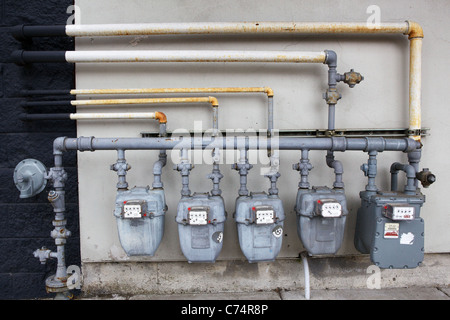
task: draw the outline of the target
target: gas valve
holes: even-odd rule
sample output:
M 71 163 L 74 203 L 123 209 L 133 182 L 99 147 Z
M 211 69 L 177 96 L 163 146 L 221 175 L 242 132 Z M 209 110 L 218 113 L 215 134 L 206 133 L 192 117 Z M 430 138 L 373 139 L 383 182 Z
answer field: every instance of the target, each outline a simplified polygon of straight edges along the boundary
M 436 179 L 435 175 L 430 172 L 428 168 L 424 168 L 422 171 L 417 173 L 416 176 L 416 177 L 421 183 L 424 188 L 428 188 L 430 185 L 436 181 Z
M 358 84 L 365 79 L 364 78 L 360 73 L 356 72 L 352 69 L 348 72 L 344 73 L 343 78 L 343 82 L 348 84 L 350 88 L 352 88 L 357 84 Z

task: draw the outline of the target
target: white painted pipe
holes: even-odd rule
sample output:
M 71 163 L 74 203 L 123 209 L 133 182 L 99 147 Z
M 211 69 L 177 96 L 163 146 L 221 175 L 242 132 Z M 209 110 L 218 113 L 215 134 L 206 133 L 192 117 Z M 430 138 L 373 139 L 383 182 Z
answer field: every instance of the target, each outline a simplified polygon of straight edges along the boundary
M 247 33 L 278 34 L 283 33 L 298 34 L 357 33 L 407 33 L 409 28 L 408 22 L 380 23 L 375 25 L 365 22 L 192 22 L 190 23 L 155 23 L 119 24 L 66 25 L 65 32 L 68 36 L 78 37 L 89 36 L 118 36 L 141 35 L 160 35 L 183 34 L 243 34 Z
M 70 114 L 70 119 L 75 120 L 86 120 L 109 119 L 157 119 L 156 112 L 149 112 L 147 113 L 74 113 Z
M 298 63 L 325 63 L 326 55 L 325 51 L 317 52 L 276 51 L 220 51 L 172 50 L 150 50 L 146 51 L 66 51 L 65 56 L 66 62 L 77 63 L 81 63 L 122 62 L 275 62 Z

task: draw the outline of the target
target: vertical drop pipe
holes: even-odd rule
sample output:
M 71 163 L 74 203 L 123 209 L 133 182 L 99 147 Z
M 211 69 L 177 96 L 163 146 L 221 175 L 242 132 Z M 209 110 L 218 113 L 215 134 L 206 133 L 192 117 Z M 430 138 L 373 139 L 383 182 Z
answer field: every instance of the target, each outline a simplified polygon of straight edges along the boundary
M 152 188 L 157 189 L 163 188 L 163 184 L 161 178 L 162 173 L 162 169 L 167 163 L 167 153 L 165 149 L 161 149 L 163 150 L 160 150 L 158 160 L 154 163 L 153 168 L 154 182 L 153 180 Z M 159 136 L 161 137 L 165 137 L 167 136 L 166 127 L 167 123 L 160 123 Z
M 65 211 L 65 193 L 64 189 L 67 178 L 67 174 L 62 165 L 62 151 L 54 151 L 54 158 L 55 166 L 51 168 L 47 178 L 53 181 L 54 190 L 50 191 L 48 197 L 49 202 L 52 204 L 55 215 L 55 219 L 53 221 L 53 225 L 55 228 L 51 233 L 52 238 L 54 238 L 57 249 L 56 255 L 57 261 L 57 267 L 56 274 L 46 279 L 47 292 L 56 292 L 56 296 L 55 299 L 69 299 L 71 295 L 67 286 L 67 280 L 68 278 L 65 260 L 65 247 L 66 239 L 72 234 L 64 227 L 66 226 Z M 52 258 L 56 256 L 51 253 Z
M 190 197 L 191 193 L 191 191 L 189 188 L 189 177 L 190 171 L 193 167 L 193 165 L 189 163 L 188 154 L 188 149 L 184 148 L 180 150 L 181 159 L 180 163 L 174 166 L 174 169 L 180 172 L 182 177 L 182 187 L 181 194 L 182 198 Z
M 328 131 L 331 135 L 335 130 L 335 107 L 338 101 L 341 97 L 336 88 L 339 77 L 337 70 L 337 58 L 336 54 L 332 51 L 326 51 L 327 55 L 327 58 L 325 62 L 329 67 L 328 74 L 328 89 L 324 96 L 325 99 L 328 105 Z M 326 157 L 326 162 L 329 167 L 334 169 L 335 175 L 335 181 L 333 185 L 334 188 L 344 188 L 344 184 L 342 180 L 343 170 L 343 166 L 341 162 L 337 160 L 335 160 L 333 151 L 328 150 Z

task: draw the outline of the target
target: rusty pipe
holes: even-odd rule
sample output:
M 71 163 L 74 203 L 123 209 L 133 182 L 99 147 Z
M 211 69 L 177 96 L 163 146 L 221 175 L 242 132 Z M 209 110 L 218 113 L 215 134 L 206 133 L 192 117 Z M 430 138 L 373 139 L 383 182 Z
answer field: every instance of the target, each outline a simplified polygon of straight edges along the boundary
M 218 127 L 218 108 L 219 104 L 217 98 L 210 96 L 206 97 L 194 97 L 172 98 L 154 98 L 132 99 L 113 99 L 91 100 L 73 100 L 69 102 L 75 106 L 110 105 L 133 104 L 153 104 L 176 103 L 197 103 L 201 102 L 210 103 L 213 108 L 213 128 L 217 133 Z M 167 119 L 164 113 L 159 112 L 155 112 L 155 117 L 160 120 L 160 123 L 166 123 Z
M 266 86 L 264 87 L 221 87 L 199 88 L 152 88 L 130 89 L 74 89 L 70 91 L 70 95 L 94 95 L 117 94 L 145 94 L 168 93 L 266 93 L 268 97 L 268 132 L 271 134 L 273 130 L 273 100 L 274 92 L 272 88 Z M 214 117 L 217 118 L 217 108 L 214 108 Z M 218 129 L 217 125 L 217 121 L 214 121 L 214 129 Z
M 125 89 L 76 89 L 70 90 L 70 95 L 81 95 L 114 94 L 145 94 L 168 93 L 254 93 L 252 92 L 259 93 L 257 92 L 266 93 L 268 97 L 274 96 L 274 91 L 269 87 L 211 87 L 209 88 L 147 88 Z
M 53 36 L 57 33 L 73 37 L 100 36 L 151 35 L 186 34 L 204 34 L 208 35 L 227 34 L 281 34 L 285 33 L 294 34 L 402 34 L 407 35 L 410 42 L 409 98 L 410 134 L 415 140 L 420 141 L 421 112 L 421 57 L 423 33 L 422 27 L 416 22 L 411 21 L 383 23 L 373 25 L 363 22 L 234 22 L 178 23 L 121 24 L 79 25 L 53 26 L 17 26 L 12 33 L 19 39 L 24 39 L 28 37 L 45 36 Z M 90 53 L 69 53 L 57 56 L 57 61 L 78 62 L 85 62 Z M 12 56 L 15 56 L 16 63 L 27 63 L 24 52 L 18 52 Z M 242 58 L 232 59 L 221 56 L 206 61 L 249 61 Z M 111 62 L 111 57 L 98 57 L 97 62 Z M 126 61 L 142 61 L 143 56 L 134 56 Z M 171 57 L 171 61 L 179 61 L 179 57 Z M 191 61 L 198 61 L 199 57 L 192 57 Z M 265 57 L 264 61 L 269 62 Z M 49 60 L 45 57 L 44 61 Z M 274 62 L 273 58 L 269 61 Z
M 74 100 L 70 101 L 71 105 L 75 106 L 98 105 L 109 105 L 132 104 L 156 104 L 179 103 L 195 103 L 202 102 L 209 103 L 213 106 L 218 106 L 219 104 L 217 98 L 209 96 L 210 97 L 193 97 L 171 98 L 155 98 L 117 99 L 111 99 L 89 100 Z

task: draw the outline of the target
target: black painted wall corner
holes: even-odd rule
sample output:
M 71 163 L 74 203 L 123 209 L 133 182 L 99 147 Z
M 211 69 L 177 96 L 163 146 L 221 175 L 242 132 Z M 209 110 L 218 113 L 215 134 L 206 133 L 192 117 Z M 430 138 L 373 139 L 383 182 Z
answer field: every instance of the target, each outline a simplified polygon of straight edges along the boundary
M 29 0 L 25 1 L 9 0 L 0 0 L 0 78 L 0 256 L 0 300 L 17 299 L 32 299 L 53 297 L 45 291 L 45 279 L 56 272 L 56 262 L 53 258 L 43 265 L 33 255 L 34 251 L 44 246 L 53 251 L 57 249 L 49 233 L 53 230 L 52 221 L 54 217 L 52 208 L 46 198 L 51 186 L 35 197 L 26 199 L 19 199 L 19 192 L 13 183 L 13 170 L 22 159 L 33 158 L 43 162 L 48 169 L 53 166 L 52 144 L 54 139 L 61 136 L 76 136 L 76 122 L 69 120 L 30 122 L 24 122 L 18 119 L 21 113 L 73 112 L 67 108 L 49 107 L 23 107 L 22 103 L 31 99 L 20 95 L 22 90 L 68 90 L 74 88 L 74 66 L 67 64 L 34 64 L 21 67 L 9 62 L 11 53 L 15 50 L 74 50 L 74 39 L 65 37 L 39 38 L 26 43 L 22 43 L 13 38 L 9 31 L 11 27 L 22 24 L 38 25 L 65 24 L 71 14 L 66 11 L 73 4 L 73 0 Z M 80 265 L 79 225 L 78 220 L 78 193 L 76 152 L 69 152 L 64 155 L 64 166 L 70 179 L 66 182 L 67 220 L 67 229 L 73 233 L 67 240 L 66 251 L 66 265 Z M 42 96 L 46 100 L 58 98 Z

